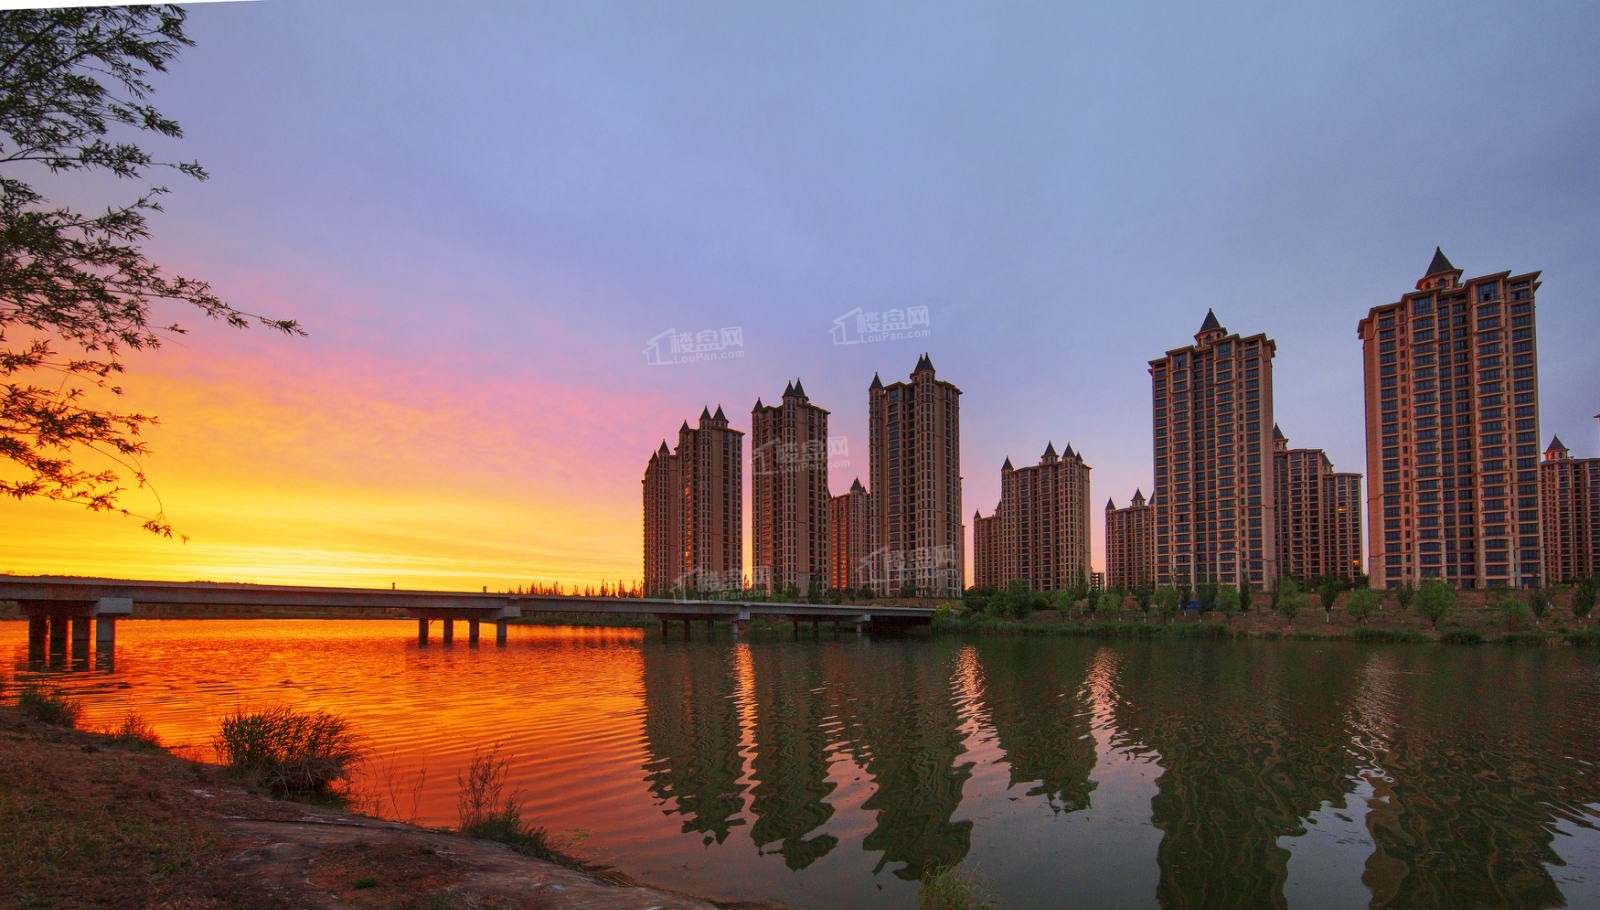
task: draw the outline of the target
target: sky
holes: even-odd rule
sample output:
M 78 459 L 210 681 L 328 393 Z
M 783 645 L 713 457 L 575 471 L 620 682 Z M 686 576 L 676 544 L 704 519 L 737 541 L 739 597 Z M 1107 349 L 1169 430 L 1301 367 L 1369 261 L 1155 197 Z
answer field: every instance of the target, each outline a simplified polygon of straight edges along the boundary
M 163 176 L 171 191 L 145 250 L 173 272 L 203 278 L 237 308 L 302 322 L 306 339 L 208 324 L 196 313 L 168 312 L 192 331 L 128 360 L 125 405 L 161 417 L 144 464 L 154 489 L 126 494 L 134 512 L 163 511 L 187 542 L 152 537 L 133 521 L 48 502 L 0 502 L 0 571 L 461 589 L 630 581 L 642 576 L 641 476 L 650 452 L 708 405 L 747 433 L 756 397 L 772 402 L 795 377 L 830 415 L 832 491 L 868 476 L 867 390 L 874 374 L 903 381 L 923 352 L 961 390 L 963 516 L 995 508 L 1002 460 L 1035 464 L 1048 443 L 1073 445 L 1092 467 L 1094 564 L 1103 568 L 1102 503 L 1152 489 L 1149 360 L 1189 343 L 1210 308 L 1228 330 L 1275 340 L 1275 415 L 1292 445 L 1325 449 L 1337 469 L 1365 472 L 1359 318 L 1413 288 L 1438 244 L 1466 276 L 1536 270 L 1542 436 L 1559 434 L 1577 457 L 1600 456 L 1600 256 L 1599 8 L 1591 3 L 1246 3 L 1172 10 L 1167 4 L 959 3 L 440 3 L 263 0 L 190 6 L 191 47 L 155 83 L 155 102 L 186 134 L 149 147 L 207 167 L 208 182 Z M 926 316 L 906 337 L 862 338 L 844 330 L 860 314 Z M 130 198 L 134 185 L 86 181 L 55 187 L 55 198 L 99 206 Z M 675 356 L 660 335 L 715 332 L 711 357 Z

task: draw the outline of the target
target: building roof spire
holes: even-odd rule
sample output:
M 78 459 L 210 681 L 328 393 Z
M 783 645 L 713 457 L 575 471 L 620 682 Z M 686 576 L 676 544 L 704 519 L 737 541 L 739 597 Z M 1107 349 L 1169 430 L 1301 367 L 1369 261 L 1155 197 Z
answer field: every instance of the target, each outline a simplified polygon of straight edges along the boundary
M 1043 454 L 1045 458 L 1057 458 L 1057 453 L 1053 445 L 1053 440 L 1047 446 L 1047 448 Z
M 801 398 L 806 398 L 808 397 L 805 392 L 801 380 L 797 377 L 794 382 L 794 394 Z
M 1209 308 L 1206 316 L 1200 329 L 1201 333 L 1212 331 L 1221 331 L 1222 327 L 1213 310 Z
M 1563 444 L 1558 435 L 1555 435 L 1546 450 L 1547 452 L 1552 451 L 1559 451 L 1563 452 L 1568 451 L 1567 447 Z
M 1457 271 L 1456 267 L 1451 263 L 1442 251 L 1442 247 L 1436 246 L 1435 252 L 1429 265 L 1424 277 L 1430 277 L 1434 275 L 1448 272 Z
M 917 363 L 916 367 L 914 368 L 913 373 L 924 371 L 934 372 L 934 367 L 927 352 L 924 352 Z
M 1013 466 L 1011 460 L 1007 456 L 1002 466 L 1002 470 L 1013 470 Z
M 851 487 L 851 492 L 865 492 L 865 489 L 858 476 L 854 481 Z
M 879 374 L 875 372 L 873 381 L 868 390 L 878 390 L 884 387 Z
M 726 422 L 727 419 L 720 403 L 718 408 L 712 418 L 717 421 Z

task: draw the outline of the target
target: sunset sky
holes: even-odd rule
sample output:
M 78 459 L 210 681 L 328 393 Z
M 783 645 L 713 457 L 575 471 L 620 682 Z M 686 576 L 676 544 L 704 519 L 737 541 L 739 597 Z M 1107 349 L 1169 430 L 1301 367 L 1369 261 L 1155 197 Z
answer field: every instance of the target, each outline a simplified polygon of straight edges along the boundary
M 0 572 L 470 589 L 637 579 L 641 574 L 641 476 L 650 451 L 708 404 L 748 433 L 750 407 L 799 377 L 845 447 L 830 471 L 835 493 L 868 474 L 867 384 L 905 379 L 922 352 L 960 389 L 965 516 L 995 508 L 1002 460 L 1032 465 L 1049 442 L 1074 445 L 1092 466 L 1094 563 L 1103 568 L 1101 504 L 1152 489 L 1149 360 L 1189 342 L 1210 307 L 1229 330 L 1275 339 L 1276 415 L 1292 445 L 1326 448 L 1337 469 L 1364 472 L 1358 319 L 1412 288 L 1438 245 L 1466 275 L 1543 270 L 1538 302 L 1542 442 L 1559 433 L 1577 458 L 1600 455 L 1600 54 L 1600 8 L 1591 2 L 1254 4 L 1173 9 L 1166 4 L 1035 4 L 435 3 L 264 0 L 190 7 L 190 47 L 156 84 L 156 102 L 186 133 L 155 151 L 204 163 L 213 179 L 198 184 L 176 175 L 147 252 L 176 272 L 206 279 L 237 308 L 301 321 L 307 339 L 205 325 L 197 313 L 167 312 L 194 331 L 128 361 L 126 407 L 161 416 L 145 466 L 162 500 L 131 491 L 129 509 L 164 512 L 188 542 L 156 539 L 129 520 L 47 502 L 0 502 Z M 914 307 L 927 310 L 926 337 L 837 345 L 839 317 Z M 737 330 L 736 358 L 653 364 L 647 348 L 665 331 Z M 99 206 L 132 198 L 134 184 L 58 186 L 57 199 Z

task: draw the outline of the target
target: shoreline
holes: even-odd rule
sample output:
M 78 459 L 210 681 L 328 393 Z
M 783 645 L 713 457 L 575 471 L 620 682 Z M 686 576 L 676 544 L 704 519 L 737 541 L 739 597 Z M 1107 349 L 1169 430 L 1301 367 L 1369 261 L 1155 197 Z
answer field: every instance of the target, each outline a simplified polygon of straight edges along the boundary
M 0 708 L 0 821 L 0 905 L 64 908 L 117 908 L 147 906 L 240 910 L 349 907 L 436 910 L 557 907 L 602 910 L 771 908 L 761 903 L 711 901 L 641 885 L 604 870 L 578 869 L 519 853 L 497 842 L 254 793 L 229 778 L 221 767 L 182 758 L 160 748 L 120 746 L 105 734 L 43 724 L 12 705 Z

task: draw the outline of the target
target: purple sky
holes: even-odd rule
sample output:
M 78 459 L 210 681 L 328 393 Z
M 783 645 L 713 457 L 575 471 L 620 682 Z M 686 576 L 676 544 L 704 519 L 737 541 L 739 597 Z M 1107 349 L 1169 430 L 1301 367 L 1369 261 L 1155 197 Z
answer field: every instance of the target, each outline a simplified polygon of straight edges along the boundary
M 372 359 L 460 397 L 517 383 L 563 390 L 563 407 L 503 413 L 530 444 L 576 435 L 594 472 L 561 477 L 563 487 L 634 527 L 645 458 L 684 419 L 720 402 L 741 430 L 757 395 L 773 401 L 798 376 L 849 450 L 830 478 L 835 493 L 867 474 L 866 403 L 872 373 L 903 380 L 923 350 L 962 391 L 964 514 L 995 507 L 1002 459 L 1032 465 L 1049 441 L 1074 444 L 1093 467 L 1095 563 L 1102 564 L 1100 504 L 1152 489 L 1149 360 L 1190 341 L 1209 307 L 1229 330 L 1274 338 L 1277 418 L 1293 445 L 1325 448 L 1339 470 L 1364 471 L 1358 319 L 1412 287 L 1438 244 L 1467 275 L 1544 270 L 1539 306 L 1542 436 L 1560 433 L 1577 456 L 1598 455 L 1600 234 L 1600 8 L 1592 3 L 1235 5 L 1227 11 L 1104 4 L 874 4 L 412 3 L 267 1 L 190 7 L 192 47 L 158 85 L 157 101 L 187 132 L 177 154 L 202 160 L 214 177 L 201 187 L 177 184 L 151 251 L 214 281 L 235 305 L 302 319 L 314 336 L 298 345 L 327 360 Z M 743 357 L 719 362 L 651 366 L 643 350 L 661 331 L 740 328 Z M 834 319 L 855 309 L 928 308 L 927 338 L 835 345 Z M 637 531 L 597 558 L 639 574 Z

